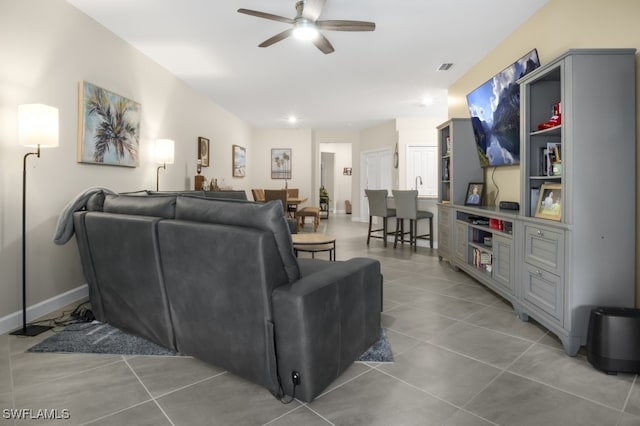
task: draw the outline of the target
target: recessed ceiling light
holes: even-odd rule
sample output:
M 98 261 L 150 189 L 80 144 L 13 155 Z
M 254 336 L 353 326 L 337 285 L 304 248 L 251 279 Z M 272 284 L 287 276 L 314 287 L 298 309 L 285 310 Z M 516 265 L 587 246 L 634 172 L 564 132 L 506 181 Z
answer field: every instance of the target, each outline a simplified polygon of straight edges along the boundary
M 433 105 L 435 101 L 434 97 L 429 95 L 425 95 L 422 99 L 420 105 L 423 106 L 428 106 Z
M 297 123 L 298 120 L 296 116 L 294 115 L 290 115 L 288 118 L 288 122 L 291 124 L 293 124 Z
M 439 67 L 435 70 L 438 71 L 448 71 L 451 67 L 452 69 L 453 63 L 443 63 L 439 65 Z

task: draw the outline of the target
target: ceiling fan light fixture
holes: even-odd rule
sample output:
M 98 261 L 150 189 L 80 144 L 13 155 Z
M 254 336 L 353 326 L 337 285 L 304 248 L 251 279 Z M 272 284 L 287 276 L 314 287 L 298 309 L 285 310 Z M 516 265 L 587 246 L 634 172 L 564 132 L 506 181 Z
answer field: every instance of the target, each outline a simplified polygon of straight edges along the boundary
M 300 40 L 304 40 L 308 41 L 313 40 L 318 36 L 318 32 L 317 28 L 314 23 L 307 20 L 300 20 L 295 23 L 293 31 L 293 35 L 296 39 Z

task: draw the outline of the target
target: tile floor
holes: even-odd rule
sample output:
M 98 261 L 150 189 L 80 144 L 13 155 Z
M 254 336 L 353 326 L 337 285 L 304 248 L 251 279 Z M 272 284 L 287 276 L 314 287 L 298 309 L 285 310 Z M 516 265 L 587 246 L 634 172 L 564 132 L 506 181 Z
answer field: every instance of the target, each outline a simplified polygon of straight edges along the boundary
M 383 324 L 395 355 L 394 364 L 354 364 L 319 397 L 308 405 L 294 401 L 286 406 L 273 398 L 269 392 L 217 368 L 187 357 L 129 357 L 110 355 L 26 353 L 26 349 L 45 337 L 23 338 L 0 335 L 0 425 L 234 425 L 578 425 L 640 425 L 640 387 L 634 374 L 608 376 L 593 369 L 582 353 L 574 358 L 566 356 L 556 338 L 534 322 L 521 322 L 507 303 L 462 273 L 453 271 L 446 262 L 438 262 L 437 251 L 420 247 L 416 254 L 405 248 L 384 247 L 379 239 L 366 246 L 366 224 L 352 222 L 349 215 L 332 215 L 329 220 L 323 220 L 319 231 L 338 235 L 337 259 L 366 256 L 381 260 L 385 283 Z M 11 409 L 56 410 L 60 418 L 69 413 L 69 419 L 20 421 L 7 418 Z

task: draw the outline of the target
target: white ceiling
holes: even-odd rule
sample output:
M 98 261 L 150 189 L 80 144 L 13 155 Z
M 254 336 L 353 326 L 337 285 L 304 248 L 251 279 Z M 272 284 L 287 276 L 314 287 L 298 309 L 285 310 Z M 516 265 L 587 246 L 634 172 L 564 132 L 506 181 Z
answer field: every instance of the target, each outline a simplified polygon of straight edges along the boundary
M 131 44 L 192 87 L 254 127 L 288 127 L 287 117 L 294 113 L 299 119 L 297 126 L 309 128 L 362 128 L 397 117 L 446 116 L 446 89 L 549 0 L 398 0 L 328 0 L 319 19 L 338 19 L 372 21 L 376 23 L 375 32 L 324 32 L 335 48 L 335 53 L 325 55 L 310 43 L 289 38 L 266 48 L 259 48 L 258 44 L 287 28 L 287 24 L 237 13 L 239 7 L 294 18 L 296 0 L 66 0 L 71 4 Z M 442 62 L 455 63 L 449 72 L 435 71 Z M 433 97 L 434 105 L 421 105 L 424 96 Z

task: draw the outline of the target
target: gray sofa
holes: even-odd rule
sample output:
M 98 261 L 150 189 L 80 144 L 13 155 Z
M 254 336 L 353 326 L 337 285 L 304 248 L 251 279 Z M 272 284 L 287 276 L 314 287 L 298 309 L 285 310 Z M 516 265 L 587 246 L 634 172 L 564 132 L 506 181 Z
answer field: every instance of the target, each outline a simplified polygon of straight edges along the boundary
M 73 213 L 73 222 L 84 274 L 88 283 L 91 305 L 97 319 L 164 346 L 213 364 L 266 388 L 279 398 L 286 394 L 309 402 L 321 392 L 380 337 L 382 280 L 379 262 L 366 257 L 335 262 L 295 258 L 289 230 L 279 202 L 258 203 L 181 195 L 105 195 L 95 194 L 87 204 L 87 209 Z M 299 384 L 294 386 L 294 372 L 299 376 Z

